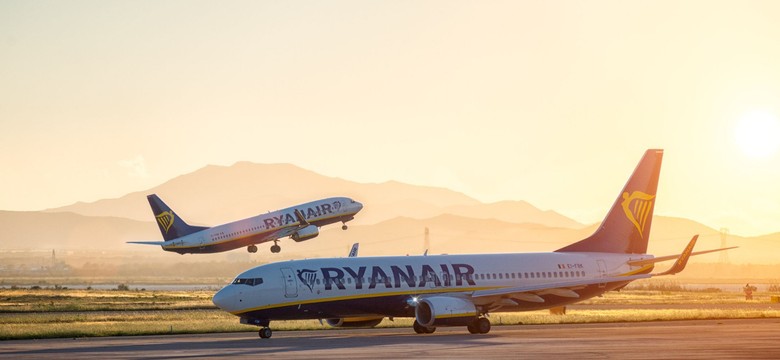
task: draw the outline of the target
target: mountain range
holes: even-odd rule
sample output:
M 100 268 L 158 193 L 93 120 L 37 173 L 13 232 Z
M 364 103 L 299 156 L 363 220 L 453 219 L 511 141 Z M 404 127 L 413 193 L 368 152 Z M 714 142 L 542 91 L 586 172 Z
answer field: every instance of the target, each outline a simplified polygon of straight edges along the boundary
M 365 207 L 351 223 L 348 232 L 336 226 L 325 227 L 318 238 L 298 244 L 288 239 L 281 241 L 283 253 L 274 255 L 264 249 L 268 244 L 261 244 L 258 254 L 249 254 L 239 249 L 226 254 L 202 255 L 187 255 L 188 259 L 231 257 L 235 258 L 252 257 L 270 261 L 291 258 L 327 256 L 343 256 L 354 242 L 361 242 L 361 255 L 419 254 L 425 251 L 425 228 L 429 231 L 429 252 L 437 253 L 551 251 L 585 237 L 594 231 L 598 224 L 584 225 L 553 211 L 543 211 L 524 201 L 505 201 L 486 204 L 460 193 L 441 188 L 412 185 L 393 181 L 381 183 L 360 183 L 323 175 L 288 164 L 260 164 L 240 162 L 230 166 L 207 166 L 194 172 L 177 177 L 145 191 L 131 193 L 121 197 L 33 212 L 0 211 L 0 250 L 23 249 L 84 249 L 139 253 L 175 257 L 179 255 L 162 252 L 158 247 L 124 244 L 132 240 L 157 240 L 161 238 L 145 196 L 154 192 L 190 224 L 215 225 L 248 217 L 316 199 L 332 196 L 347 196 L 362 202 Z M 692 234 L 700 234 L 698 249 L 720 248 L 721 239 L 718 231 L 690 220 L 655 215 L 649 252 L 657 255 L 678 254 Z M 774 250 L 780 243 L 780 232 L 758 237 L 729 236 L 728 245 L 741 247 L 728 253 L 729 261 L 747 263 L 778 263 Z M 701 256 L 704 261 L 719 261 L 720 254 Z M 605 199 L 603 208 L 605 214 L 614 199 Z

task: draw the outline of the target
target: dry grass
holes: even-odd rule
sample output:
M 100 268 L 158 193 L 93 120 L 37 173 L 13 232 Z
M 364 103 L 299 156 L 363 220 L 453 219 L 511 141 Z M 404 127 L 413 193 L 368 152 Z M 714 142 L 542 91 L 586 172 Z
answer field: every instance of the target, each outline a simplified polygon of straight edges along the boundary
M 137 291 L 38 289 L 34 290 L 26 289 L 0 289 L 0 312 L 47 312 L 70 311 L 99 311 L 122 310 L 160 310 L 183 309 L 201 309 L 214 308 L 211 299 L 213 292 L 209 291 Z
M 22 289 L 0 289 L 0 339 L 12 339 L 160 334 L 256 331 L 257 327 L 239 324 L 238 318 L 215 308 L 211 302 L 212 291 L 146 291 Z M 635 290 L 627 290 L 584 301 L 580 306 L 570 307 L 566 315 L 550 315 L 548 310 L 516 313 L 492 313 L 489 318 L 494 325 L 511 324 L 541 324 L 652 321 L 700 319 L 754 318 L 780 318 L 780 304 L 769 305 L 769 293 L 756 293 L 753 302 L 746 302 L 742 293 Z M 296 321 L 280 321 L 272 323 L 274 330 L 328 329 L 316 320 Z M 413 319 L 383 320 L 379 327 L 411 327 Z

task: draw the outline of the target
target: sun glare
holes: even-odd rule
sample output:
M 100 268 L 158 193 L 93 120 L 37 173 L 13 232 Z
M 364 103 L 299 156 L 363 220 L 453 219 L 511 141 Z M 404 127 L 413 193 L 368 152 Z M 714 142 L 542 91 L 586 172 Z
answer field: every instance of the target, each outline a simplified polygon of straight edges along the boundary
M 755 111 L 746 114 L 740 118 L 736 126 L 734 134 L 736 143 L 745 156 L 757 159 L 770 157 L 776 153 L 780 147 L 780 125 L 777 118 L 770 113 Z

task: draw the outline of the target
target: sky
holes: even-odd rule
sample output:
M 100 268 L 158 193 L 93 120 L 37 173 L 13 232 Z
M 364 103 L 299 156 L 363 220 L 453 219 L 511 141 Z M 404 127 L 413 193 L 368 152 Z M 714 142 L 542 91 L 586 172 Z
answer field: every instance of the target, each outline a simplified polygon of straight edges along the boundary
M 109 198 L 147 189 L 210 164 L 229 165 L 239 161 L 289 163 L 326 175 L 361 182 L 395 181 L 450 188 L 482 201 L 523 200 L 588 224 L 601 220 L 646 148 L 666 149 L 655 214 L 688 218 L 741 236 L 780 232 L 780 45 L 780 3 L 772 1 L 310 1 L 0 1 L 0 210 L 31 211 Z

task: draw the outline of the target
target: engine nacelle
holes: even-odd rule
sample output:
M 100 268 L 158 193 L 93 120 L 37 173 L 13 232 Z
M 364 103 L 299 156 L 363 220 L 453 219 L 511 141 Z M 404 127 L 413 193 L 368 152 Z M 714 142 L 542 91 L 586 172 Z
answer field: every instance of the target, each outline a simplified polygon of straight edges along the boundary
M 341 328 L 370 328 L 374 327 L 380 323 L 384 318 L 362 317 L 357 318 L 339 318 L 327 319 L 325 320 L 328 325 L 332 327 Z
M 426 327 L 443 326 L 459 326 L 468 325 L 477 319 L 478 315 L 475 305 L 471 302 L 465 299 L 448 296 L 433 296 L 419 300 L 415 309 L 415 315 L 417 322 L 421 325 Z
M 294 241 L 298 242 L 308 240 L 318 236 L 319 234 L 318 227 L 315 225 L 309 225 L 292 234 L 291 237 Z

